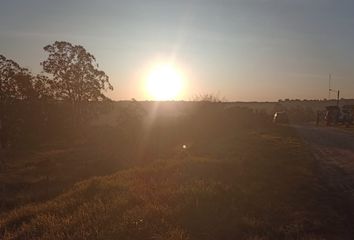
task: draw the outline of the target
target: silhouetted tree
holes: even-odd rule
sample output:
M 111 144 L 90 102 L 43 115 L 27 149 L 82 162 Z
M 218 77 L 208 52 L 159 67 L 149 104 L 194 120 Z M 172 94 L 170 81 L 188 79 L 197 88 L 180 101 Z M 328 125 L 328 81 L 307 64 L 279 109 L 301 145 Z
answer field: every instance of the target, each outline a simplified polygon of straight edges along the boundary
M 221 98 L 217 95 L 213 94 L 197 94 L 199 95 L 195 95 L 192 99 L 192 101 L 199 102 L 214 103 L 218 103 L 225 102 L 226 100 L 225 98 Z
M 0 141 L 1 149 L 7 145 L 11 127 L 13 130 L 17 119 L 11 118 L 11 114 L 13 116 L 17 109 L 14 107 L 19 101 L 27 99 L 31 96 L 32 92 L 31 83 L 31 75 L 27 69 L 20 67 L 17 63 L 12 60 L 8 59 L 4 56 L 0 54 Z
M 32 77 L 32 87 L 31 85 L 32 91 L 33 96 L 32 94 L 33 99 L 40 100 L 42 100 L 44 102 L 55 99 L 54 98 L 55 91 L 53 90 L 54 81 L 47 76 L 40 74 L 36 75 L 38 76 Z
M 17 63 L 12 60 L 8 59 L 4 56 L 0 54 L 0 99 L 2 104 L 5 104 L 10 101 L 23 98 L 25 96 L 24 91 L 26 91 L 26 85 L 30 84 L 29 74 L 27 69 L 20 67 Z
M 96 101 L 101 101 L 107 99 L 103 92 L 105 90 L 113 90 L 113 88 L 109 81 L 109 77 L 105 73 L 105 72 L 98 69 L 98 65 L 94 56 L 88 52 L 87 52 L 85 48 L 79 45 L 72 45 L 71 43 L 63 41 L 56 41 L 54 44 L 45 46 L 44 50 L 49 53 L 48 59 L 41 63 L 45 72 L 53 76 L 53 82 L 52 89 L 57 100 L 65 100 L 71 104 L 73 112 L 73 120 L 75 121 L 82 120 L 83 114 L 83 104 L 87 104 Z
M 39 136 L 40 126 L 42 127 L 48 116 L 48 101 L 53 98 L 53 82 L 47 76 L 41 75 L 33 76 L 26 68 L 22 68 L 19 64 L 9 59 L 2 55 L 0 55 L 0 131 L 1 147 L 8 145 L 10 141 L 12 144 L 20 139 L 26 144 L 25 140 L 31 141 L 27 138 L 35 135 Z

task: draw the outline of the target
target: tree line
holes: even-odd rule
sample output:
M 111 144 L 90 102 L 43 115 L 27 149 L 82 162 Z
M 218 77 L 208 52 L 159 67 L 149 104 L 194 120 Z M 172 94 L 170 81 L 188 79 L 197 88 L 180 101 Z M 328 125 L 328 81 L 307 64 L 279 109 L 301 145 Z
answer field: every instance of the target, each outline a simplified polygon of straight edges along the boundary
M 25 146 L 31 144 L 37 143 L 66 131 L 71 132 L 79 127 L 83 126 L 87 121 L 103 103 L 110 100 L 103 94 L 108 90 L 114 90 L 106 73 L 100 69 L 94 56 L 90 53 L 82 46 L 63 41 L 57 41 L 52 44 L 45 46 L 44 51 L 48 54 L 47 59 L 40 63 L 44 70 L 39 74 L 34 74 L 14 61 L 0 54 L 0 147 L 4 148 L 18 146 Z

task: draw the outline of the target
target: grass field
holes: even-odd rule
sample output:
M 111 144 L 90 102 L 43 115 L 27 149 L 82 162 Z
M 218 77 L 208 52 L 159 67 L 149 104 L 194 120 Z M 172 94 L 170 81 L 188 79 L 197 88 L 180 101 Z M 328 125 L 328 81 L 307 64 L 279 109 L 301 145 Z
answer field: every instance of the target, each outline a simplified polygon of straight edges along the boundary
M 160 158 L 145 164 L 138 164 L 134 167 L 107 165 L 101 169 L 95 165 L 95 158 L 99 158 L 99 154 L 93 155 L 85 151 L 73 153 L 44 153 L 56 155 L 58 159 L 72 157 L 66 162 L 51 158 L 57 165 L 39 161 L 35 164 L 30 163 L 27 169 L 20 171 L 14 167 L 9 169 L 2 174 L 2 184 L 12 174 L 23 175 L 22 181 L 35 182 L 34 178 L 44 178 L 42 172 L 48 173 L 48 164 L 52 178 L 41 187 L 36 185 L 40 192 L 47 188 L 49 193 L 39 197 L 37 192 L 25 187 L 18 190 L 16 194 L 7 196 L 14 199 L 9 211 L 4 211 L 0 218 L 0 234 L 2 239 L 169 239 L 173 240 L 188 239 L 334 239 L 345 239 L 346 235 L 342 218 L 326 199 L 326 186 L 319 180 L 316 165 L 307 149 L 290 127 L 272 127 L 234 131 L 230 134 L 200 142 L 185 150 L 175 151 L 173 155 Z M 75 164 L 73 159 L 84 159 L 90 164 L 86 171 L 74 167 L 81 166 L 82 162 Z M 126 168 L 111 175 L 91 178 L 91 176 L 108 174 L 119 169 Z M 89 180 L 77 182 L 85 177 Z M 58 184 L 65 181 L 67 177 L 67 184 Z M 19 200 L 17 196 L 27 196 Z M 103 166 L 107 161 L 100 161 Z

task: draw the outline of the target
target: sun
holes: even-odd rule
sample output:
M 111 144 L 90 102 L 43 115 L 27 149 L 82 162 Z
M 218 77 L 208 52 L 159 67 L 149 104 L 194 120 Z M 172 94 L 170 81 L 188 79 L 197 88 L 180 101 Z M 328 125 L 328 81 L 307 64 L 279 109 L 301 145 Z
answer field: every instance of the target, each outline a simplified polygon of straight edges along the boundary
M 176 100 L 181 93 L 182 87 L 182 79 L 181 75 L 174 66 L 167 64 L 159 65 L 153 67 L 149 74 L 146 81 L 146 89 L 149 95 L 152 99 L 160 101 L 167 100 Z

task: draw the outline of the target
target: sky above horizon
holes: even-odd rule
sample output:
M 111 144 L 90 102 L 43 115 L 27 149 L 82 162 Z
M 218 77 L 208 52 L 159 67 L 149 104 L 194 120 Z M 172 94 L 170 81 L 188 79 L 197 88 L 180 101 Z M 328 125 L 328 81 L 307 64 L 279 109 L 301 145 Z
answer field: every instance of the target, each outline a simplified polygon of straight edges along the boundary
M 127 1 L 111 0 L 2 0 L 0 10 L 0 53 L 37 73 L 41 71 L 40 63 L 47 57 L 42 47 L 55 41 L 66 41 L 83 46 L 96 57 L 101 69 L 107 73 L 115 90 L 106 94 L 115 100 L 121 100 L 134 98 L 138 100 L 150 100 L 142 84 L 151 66 L 156 63 L 173 62 L 185 81 L 185 85 L 180 99 L 189 100 L 198 94 L 212 93 L 231 101 L 270 101 L 287 98 L 294 99 L 322 99 L 328 97 L 328 73 L 333 75 L 333 88 L 341 89 L 341 97 L 354 99 L 354 1 L 350 0 L 181 0 L 131 0 Z

